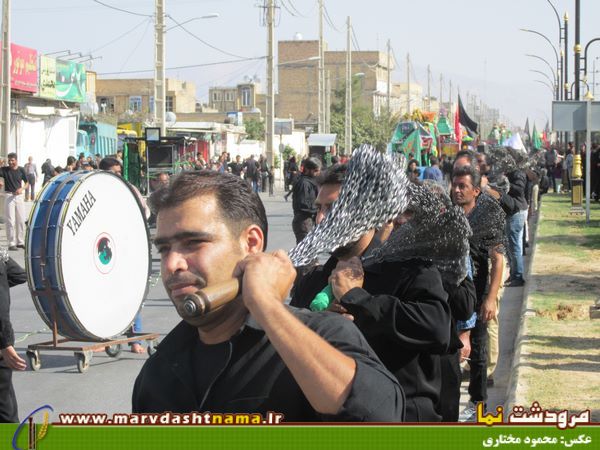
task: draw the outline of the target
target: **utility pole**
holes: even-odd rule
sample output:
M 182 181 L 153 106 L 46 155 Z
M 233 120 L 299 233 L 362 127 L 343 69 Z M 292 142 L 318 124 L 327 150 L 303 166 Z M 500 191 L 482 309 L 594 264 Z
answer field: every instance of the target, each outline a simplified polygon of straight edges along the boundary
M 581 55 L 580 34 L 580 0 L 575 0 L 575 40 L 574 53 L 575 61 L 574 59 L 575 73 L 575 100 L 580 100 L 580 64 L 581 60 L 580 53 Z M 575 150 L 578 152 L 578 149 Z
M 165 66 L 165 0 L 156 0 L 155 5 L 155 66 L 154 89 L 154 101 L 155 125 L 160 127 L 161 136 L 166 136 L 166 89 Z
M 449 80 L 449 102 L 451 109 L 452 107 L 452 82 L 453 81 Z
M 351 28 L 351 20 L 349 16 L 347 18 L 347 42 L 346 65 L 346 100 L 345 107 L 346 105 L 345 124 L 345 151 L 349 156 L 352 152 L 352 69 Z
M 10 148 L 10 124 L 11 110 L 10 106 L 11 102 L 11 83 L 10 62 L 11 58 L 10 51 L 10 8 L 11 10 L 10 0 L 3 0 L 2 23 L 2 91 L 1 104 L 2 118 L 1 143 L 2 147 L 0 151 L 1 158 L 6 158 Z
M 431 109 L 431 74 L 430 65 L 428 65 L 427 68 L 427 86 L 428 110 L 430 113 Z
M 324 89 L 324 59 L 323 36 L 323 12 L 324 14 L 323 0 L 319 0 L 319 33 L 318 54 L 319 58 L 318 63 L 318 132 L 323 133 L 325 128 L 324 124 L 325 120 Z
M 330 133 L 330 124 L 331 94 L 331 86 L 330 73 L 328 69 L 326 72 L 325 93 L 326 91 L 325 100 L 325 133 Z
M 273 167 L 274 161 L 274 154 L 273 150 L 274 136 L 274 7 L 275 9 L 274 0 L 268 0 L 267 11 L 267 26 L 268 30 L 267 49 L 267 72 L 266 119 L 266 155 L 268 163 Z
M 440 89 L 439 100 L 440 110 L 443 106 L 443 74 L 440 74 Z
M 407 75 L 407 93 L 406 97 L 407 109 L 407 114 L 409 115 L 411 114 L 410 101 L 410 57 L 408 52 L 407 55 L 407 63 L 406 67 Z
M 568 20 L 569 20 L 567 11 L 564 15 L 564 52 L 565 56 L 564 61 L 564 100 L 569 100 L 569 90 L 568 63 L 569 59 L 568 57 L 569 53 L 568 46 Z
M 390 39 L 387 40 L 387 70 L 388 68 L 387 77 L 387 112 L 389 118 L 391 115 L 391 69 L 391 47 Z

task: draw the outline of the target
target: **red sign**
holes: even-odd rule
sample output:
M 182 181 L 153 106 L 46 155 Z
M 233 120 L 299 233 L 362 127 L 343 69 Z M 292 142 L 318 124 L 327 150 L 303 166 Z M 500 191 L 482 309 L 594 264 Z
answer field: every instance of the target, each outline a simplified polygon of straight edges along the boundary
M 29 92 L 37 93 L 38 77 L 38 59 L 37 50 L 21 46 L 15 44 L 11 44 L 11 89 Z

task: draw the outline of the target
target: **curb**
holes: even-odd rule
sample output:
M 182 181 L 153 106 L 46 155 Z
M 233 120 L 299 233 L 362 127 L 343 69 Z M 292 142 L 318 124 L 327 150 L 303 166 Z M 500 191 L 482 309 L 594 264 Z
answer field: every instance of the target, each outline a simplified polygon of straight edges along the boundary
M 537 243 L 538 225 L 541 218 L 541 200 L 540 202 L 537 215 L 535 219 L 530 247 L 531 253 L 526 271 L 528 281 L 525 288 L 521 312 L 519 327 L 515 340 L 515 347 L 508 385 L 506 399 L 504 406 L 504 411 L 511 411 L 514 405 L 519 405 L 523 404 L 523 390 L 517 395 L 517 388 L 523 388 L 524 386 L 521 382 L 521 358 L 525 344 L 524 339 L 527 335 L 527 326 L 526 322 L 527 318 L 531 316 L 530 301 L 529 302 L 530 294 L 534 289 L 533 283 L 531 283 L 531 271 L 534 259 L 537 252 Z

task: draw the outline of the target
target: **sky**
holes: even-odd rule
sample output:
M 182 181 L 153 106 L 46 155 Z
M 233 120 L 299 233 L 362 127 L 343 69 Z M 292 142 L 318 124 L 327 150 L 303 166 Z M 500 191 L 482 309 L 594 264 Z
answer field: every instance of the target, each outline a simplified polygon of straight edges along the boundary
M 406 80 L 406 54 L 411 54 L 411 79 L 426 87 L 428 64 L 432 72 L 432 95 L 438 96 L 440 73 L 444 78 L 444 98 L 446 102 L 451 79 L 455 97 L 457 84 L 464 99 L 467 92 L 495 108 L 516 126 L 523 126 L 527 118 L 540 129 L 551 116 L 552 94 L 549 87 L 534 80 L 548 81 L 543 75 L 530 71 L 536 70 L 551 74 L 547 64 L 524 54 L 534 54 L 546 59 L 554 68 L 556 61 L 551 45 L 539 36 L 518 30 L 523 27 L 545 34 L 558 48 L 559 30 L 556 15 L 546 0 L 369 0 L 324 0 L 330 20 L 325 22 L 324 37 L 330 50 L 346 50 L 345 20 L 350 16 L 356 38 L 355 49 L 384 51 L 389 38 L 398 64 L 392 78 L 396 83 Z M 34 48 L 43 54 L 65 50 L 101 57 L 91 61 L 91 68 L 103 78 L 144 78 L 153 76 L 154 46 L 154 29 L 151 17 L 154 13 L 154 0 L 101 0 L 105 4 L 134 13 L 119 11 L 88 0 L 12 0 L 11 39 L 14 43 Z M 166 64 L 168 77 L 192 81 L 196 84 L 198 100 L 206 102 L 209 86 L 234 85 L 249 76 L 266 80 L 266 64 L 264 59 L 239 59 L 263 57 L 266 53 L 267 29 L 261 25 L 265 0 L 165 0 L 168 30 L 166 38 Z M 305 39 L 318 39 L 317 0 L 277 0 L 275 40 L 292 40 L 297 32 Z M 581 42 L 583 47 L 592 39 L 600 36 L 600 0 L 581 0 Z M 573 48 L 575 32 L 575 0 L 551 0 L 562 18 L 565 11 L 569 13 L 569 79 L 574 80 Z M 600 57 L 600 41 L 590 45 L 588 75 L 591 90 L 593 61 Z M 175 24 L 217 12 L 219 18 L 195 19 L 184 25 L 191 34 Z M 600 73 L 598 73 L 596 91 L 600 99 Z M 595 63 L 600 72 L 600 58 Z M 147 72 L 123 73 L 142 70 Z

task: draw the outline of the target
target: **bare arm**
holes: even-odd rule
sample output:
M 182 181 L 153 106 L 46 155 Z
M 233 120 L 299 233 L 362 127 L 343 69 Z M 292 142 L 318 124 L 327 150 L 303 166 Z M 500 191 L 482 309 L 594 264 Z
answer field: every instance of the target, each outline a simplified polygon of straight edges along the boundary
M 503 255 L 495 249 L 491 251 L 491 263 L 490 284 L 487 296 L 484 300 L 481 309 L 481 316 L 484 322 L 485 321 L 491 320 L 496 316 L 497 312 L 496 300 L 502 281 L 502 272 L 504 260 Z
M 243 274 L 243 300 L 255 320 L 262 326 L 271 342 L 292 374 L 308 400 L 316 411 L 323 414 L 335 414 L 340 411 L 349 395 L 356 371 L 356 364 L 355 360 L 336 349 L 317 334 L 302 323 L 283 305 L 283 301 L 289 290 L 295 276 L 295 271 L 287 255 L 282 250 L 270 255 L 263 253 L 249 256 L 238 265 L 238 274 Z

